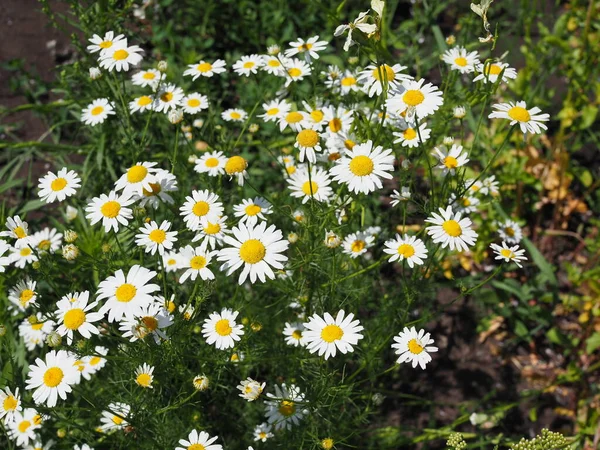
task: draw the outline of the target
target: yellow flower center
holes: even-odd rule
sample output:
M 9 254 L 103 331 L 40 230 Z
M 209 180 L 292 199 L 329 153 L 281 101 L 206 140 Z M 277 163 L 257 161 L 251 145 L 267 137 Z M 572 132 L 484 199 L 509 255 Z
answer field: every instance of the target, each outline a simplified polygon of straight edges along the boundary
M 354 141 L 347 139 L 344 141 L 344 145 L 346 149 L 351 150 L 356 144 Z M 336 159 L 338 159 L 337 157 Z
M 34 290 L 26 289 L 22 291 L 21 292 L 19 298 L 20 299 L 20 303 L 24 305 L 25 304 L 29 302 L 35 294 Z
M 30 426 L 32 425 L 30 421 L 24 420 L 18 426 L 18 428 L 21 433 L 25 433 Z
M 300 52 L 303 52 L 309 50 L 313 47 L 313 44 L 309 43 L 305 43 L 297 47 Z
M 113 59 L 118 61 L 121 60 L 125 60 L 129 55 L 129 54 L 126 50 L 122 49 L 118 49 L 120 50 L 116 50 L 113 55 Z
M 462 202 L 463 206 L 467 207 L 471 205 L 471 200 L 470 202 L 469 198 L 463 198 Z
M 140 319 L 146 329 L 151 332 L 156 330 L 157 329 L 159 324 L 157 319 L 155 317 L 151 316 L 144 316 L 144 317 Z
M 424 349 L 416 339 L 411 339 L 408 343 L 408 348 L 410 352 L 417 355 L 421 353 Z
M 203 63 L 198 64 L 196 68 L 197 70 L 198 71 L 202 73 L 206 73 L 212 70 L 212 64 L 205 62 L 201 62 Z
M 126 303 L 130 301 L 136 296 L 137 290 L 134 285 L 128 283 L 124 283 L 117 288 L 115 294 L 117 301 Z
M 343 77 L 341 81 L 341 85 L 346 87 L 356 85 L 357 81 L 356 82 L 356 78 L 352 77 Z
M 38 425 L 42 423 L 42 419 L 41 415 L 37 414 L 33 417 L 33 423 L 36 425 Z
M 298 112 L 294 111 L 289 113 L 288 113 L 286 117 L 286 121 L 291 124 L 297 123 L 303 120 L 303 115 Z
M 303 184 L 302 189 L 303 193 L 308 196 L 311 196 L 317 193 L 318 189 L 318 185 L 316 182 L 312 181 L 307 181 Z
M 361 252 L 366 246 L 366 245 L 365 241 L 359 240 L 355 240 L 351 245 L 351 251 L 355 253 Z
M 403 95 L 403 101 L 409 106 L 416 106 L 420 104 L 424 101 L 424 97 L 423 93 L 419 90 L 407 90 Z
M 190 261 L 190 267 L 194 270 L 199 270 L 205 267 L 206 265 L 206 261 L 205 257 L 201 256 L 197 255 L 199 256 L 194 256 Z
M 506 227 L 505 232 L 508 236 L 513 237 L 514 237 L 515 233 L 514 229 L 511 227 Z
M 286 172 L 290 175 L 291 175 L 296 172 L 296 167 L 294 166 L 287 166 L 286 168 Z
M 342 128 L 343 123 L 342 123 L 341 119 L 337 118 L 332 118 L 334 119 L 330 120 L 328 125 L 330 129 L 333 133 L 335 133 L 339 132 Z
M 171 92 L 163 92 L 160 97 L 161 101 L 169 103 L 168 102 L 172 101 L 174 94 Z
M 156 243 L 160 244 L 164 242 L 166 238 L 166 232 L 160 229 L 156 229 L 156 230 L 151 231 L 148 236 L 150 240 Z
M 245 208 L 245 213 L 249 216 L 254 216 L 258 214 L 262 211 L 262 209 L 259 205 L 253 204 L 251 204 Z
M 341 339 L 344 333 L 342 329 L 337 325 L 331 324 L 324 327 L 321 332 L 321 337 L 325 342 L 331 343 L 337 340 Z
M 276 59 L 270 59 L 267 64 L 271 67 L 279 67 L 280 65 L 279 61 Z
M 241 114 L 235 111 L 230 113 L 230 117 L 235 120 L 239 120 L 241 118 Z
M 310 148 L 314 147 L 318 144 L 319 140 L 319 135 L 315 130 L 306 129 L 308 130 L 303 130 L 299 132 L 296 139 L 297 143 L 301 146 Z
M 250 239 L 245 241 L 240 248 L 239 254 L 241 259 L 247 263 L 251 264 L 255 264 L 263 260 L 265 256 L 266 252 L 266 248 L 262 242 L 256 239 Z
M 100 114 L 104 111 L 104 107 L 102 106 L 96 106 L 91 110 L 91 114 L 92 116 L 96 116 Z
M 156 195 L 161 192 L 161 187 L 160 183 L 149 183 L 149 187 L 152 189 L 150 191 L 143 188 L 143 192 L 144 196 L 152 196 Z
M 298 330 L 294 330 L 296 331 L 293 331 L 292 335 L 291 335 L 294 339 L 299 340 L 302 338 L 302 332 Z
M 382 81 L 382 79 L 387 79 L 388 82 L 394 80 L 395 78 L 395 73 L 393 69 L 389 65 L 385 64 L 384 65 L 377 68 L 373 69 L 372 74 L 375 79 L 379 81 Z
M 323 120 L 324 114 L 321 110 L 315 110 L 311 111 L 310 115 L 314 122 L 320 122 Z
M 116 416 L 113 416 L 112 420 L 115 425 L 121 425 L 123 423 L 124 419 L 120 417 L 115 415 Z
M 258 435 L 260 439 L 266 439 L 267 437 L 267 433 L 263 431 L 260 431 Z
M 145 166 L 141 165 L 135 165 L 130 168 L 127 173 L 127 181 L 131 183 L 137 183 L 143 180 L 148 174 L 148 170 Z
M 280 109 L 278 108 L 272 108 L 266 111 L 266 115 L 273 116 L 279 113 Z
M 457 237 L 461 235 L 462 234 L 462 230 L 458 222 L 454 220 L 446 220 L 442 225 L 443 230 L 450 236 L 453 237 Z
M 192 98 L 187 101 L 187 105 L 194 108 L 200 106 L 201 103 L 199 99 L 195 98 Z
M 292 402 L 287 400 L 283 400 L 279 408 L 279 412 L 285 417 L 287 417 L 291 416 L 295 413 L 296 409 L 295 404 Z
M 413 128 L 409 128 L 405 130 L 403 134 L 404 139 L 408 140 L 412 140 L 416 138 L 417 137 L 417 133 Z
M 13 232 L 17 237 L 19 239 L 21 239 L 27 236 L 27 234 L 23 228 L 19 226 L 14 229 Z
M 230 335 L 232 331 L 232 327 L 230 325 L 230 321 L 227 319 L 220 319 L 215 325 L 215 331 L 221 336 L 228 336 Z
M 58 367 L 52 367 L 47 369 L 43 377 L 43 381 L 45 385 L 52 388 L 58 386 L 61 382 L 64 376 L 63 370 Z
M 20 250 L 20 255 L 24 257 L 29 256 L 32 252 L 32 251 L 29 247 L 25 247 Z
M 114 218 L 118 215 L 121 208 L 121 205 L 116 201 L 109 201 L 102 205 L 101 209 L 100 209 L 103 216 L 109 218 Z
M 143 78 L 147 80 L 151 80 L 155 79 L 155 75 L 156 76 L 153 72 L 145 72 L 142 77 Z
M 459 57 L 454 60 L 455 64 L 459 66 L 464 67 L 467 65 L 467 61 L 466 58 L 462 57 Z
M 5 399 L 3 403 L 3 407 L 4 411 L 10 411 L 15 410 L 18 404 L 17 400 L 14 396 L 10 395 L 5 398 Z
M 89 364 L 92 366 L 94 366 L 100 363 L 102 359 L 103 358 L 97 357 L 99 356 L 95 356 L 90 359 Z
M 457 167 L 458 165 L 458 163 L 457 159 L 451 156 L 448 156 L 444 158 L 443 164 L 449 169 L 453 169 Z
M 212 157 L 207 159 L 206 158 L 205 165 L 206 167 L 213 168 L 218 166 L 219 164 L 219 160 L 216 158 Z
M 204 216 L 208 213 L 210 209 L 210 205 L 207 202 L 203 201 L 199 201 L 197 202 L 196 202 L 192 209 L 193 214 L 199 217 Z
M 32 324 L 31 327 L 34 330 L 38 331 L 43 328 L 44 322 L 40 322 L 38 323 Z
M 189 446 L 188 446 L 187 450 L 205 450 L 205 447 L 201 444 L 193 444 Z
M 236 173 L 240 173 L 244 171 L 247 167 L 247 161 L 243 158 L 239 156 L 233 156 L 226 162 L 225 169 L 226 173 L 230 175 Z
M 486 74 L 491 75 L 497 75 L 501 73 L 502 69 L 502 67 L 498 65 L 494 64 L 490 64 L 486 69 Z
M 100 48 L 105 49 L 109 48 L 113 45 L 112 41 L 104 41 L 99 44 L 99 46 Z
M 513 106 L 508 112 L 508 116 L 512 119 L 521 122 L 527 122 L 529 121 L 531 117 L 529 113 L 525 108 L 517 106 Z
M 143 387 L 149 387 L 152 381 L 152 379 L 150 375 L 146 373 L 140 373 L 136 378 L 136 380 L 137 384 Z
M 51 186 L 50 186 L 53 191 L 60 191 L 64 189 L 67 184 L 67 180 L 64 178 L 60 177 L 52 181 Z
M 373 161 L 368 156 L 362 155 L 358 155 L 360 156 L 356 156 L 350 161 L 349 168 L 352 173 L 357 176 L 366 176 L 372 173 L 374 166 Z
M 78 308 L 74 308 L 69 310 L 65 313 L 63 321 L 66 328 L 72 330 L 76 330 L 85 322 L 86 318 L 86 314 L 82 309 Z
M 300 77 L 298 76 L 302 75 L 302 71 L 299 69 L 294 67 L 289 69 L 288 70 L 289 75 L 293 78 Z
M 248 69 L 254 68 L 255 64 L 253 61 L 247 61 L 247 62 L 243 64 L 243 68 Z
M 412 245 L 406 244 L 401 244 L 398 248 L 397 250 L 398 254 L 404 257 L 404 258 L 408 258 L 412 257 L 415 253 L 414 247 Z
M 505 257 L 506 258 L 512 259 L 515 255 L 514 254 L 511 250 L 507 249 L 502 249 L 500 252 L 501 256 Z
M 212 223 L 208 222 L 206 226 L 203 229 L 204 233 L 207 234 L 213 235 L 214 234 L 218 234 L 221 230 L 221 225 L 218 223 Z

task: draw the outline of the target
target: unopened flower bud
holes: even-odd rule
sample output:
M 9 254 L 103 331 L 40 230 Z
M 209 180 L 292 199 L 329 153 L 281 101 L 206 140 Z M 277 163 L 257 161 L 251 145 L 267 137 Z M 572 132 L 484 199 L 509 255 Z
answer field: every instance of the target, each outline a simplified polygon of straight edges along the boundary
M 464 106 L 458 106 L 453 109 L 454 117 L 458 119 L 462 119 L 464 118 L 466 114 L 466 110 Z
M 192 383 L 193 383 L 194 388 L 199 391 L 204 391 L 208 388 L 210 383 L 209 379 L 206 375 L 202 374 L 204 375 L 199 375 L 194 378 Z
M 99 68 L 97 67 L 93 67 L 89 68 L 89 76 L 91 80 L 95 80 L 99 79 L 102 75 L 102 74 Z
M 79 255 L 79 251 L 78 247 L 73 244 L 68 244 L 62 247 L 62 253 L 64 258 L 68 261 L 72 261 L 76 259 Z
M 173 124 L 177 124 L 183 120 L 183 111 L 179 109 L 173 109 L 169 111 L 168 116 L 168 120 Z
M 168 63 L 165 61 L 159 61 L 157 65 L 157 69 L 161 72 L 166 72 L 168 68 Z
M 66 230 L 64 236 L 66 242 L 68 243 L 72 243 L 76 241 L 78 237 L 78 235 L 75 231 L 71 230 Z
M 46 342 L 49 347 L 58 347 L 60 346 L 62 342 L 62 338 L 60 334 L 59 335 L 56 331 L 52 331 L 54 332 L 49 333 L 46 338 Z

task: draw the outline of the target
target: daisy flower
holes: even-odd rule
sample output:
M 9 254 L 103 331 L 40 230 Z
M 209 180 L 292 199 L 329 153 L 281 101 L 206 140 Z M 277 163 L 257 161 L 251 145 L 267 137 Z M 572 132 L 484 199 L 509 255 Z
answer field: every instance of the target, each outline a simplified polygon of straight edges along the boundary
M 138 72 L 132 76 L 132 84 L 137 86 L 144 87 L 150 87 L 154 90 L 165 78 L 165 74 L 156 69 L 150 69 L 144 70 Z
M 91 311 L 98 305 L 97 301 L 88 304 L 89 296 L 88 290 L 81 293 L 70 293 L 63 297 L 56 304 L 57 309 L 55 313 L 59 326 L 56 331 L 59 335 L 67 337 L 67 343 L 70 345 L 73 339 L 73 335 L 76 331 L 86 339 L 90 339 L 93 334 L 99 334 L 99 329 L 92 323 L 103 319 L 103 314 Z
M 532 132 L 530 133 L 540 134 L 542 129 L 547 130 L 547 126 L 541 122 L 549 121 L 549 114 L 537 114 L 541 112 L 540 108 L 535 107 L 528 110 L 525 101 L 520 101 L 516 103 L 511 102 L 491 105 L 496 110 L 489 115 L 488 118 L 499 118 L 511 120 L 510 125 L 514 125 L 518 123 L 520 128 L 523 133 Z
M 219 251 L 218 260 L 223 262 L 221 269 L 230 275 L 238 269 L 243 266 L 238 281 L 241 285 L 249 276 L 251 283 L 255 283 L 258 279 L 262 282 L 266 282 L 266 277 L 273 280 L 275 276 L 271 267 L 282 270 L 288 259 L 283 253 L 289 247 L 289 242 L 282 239 L 282 232 L 273 225 L 267 228 L 266 222 L 260 222 L 256 227 L 241 223 L 232 229 L 233 236 L 224 236 L 224 242 L 230 246 Z
M 30 246 L 24 246 L 20 248 L 15 247 L 11 249 L 11 252 L 9 256 L 10 261 L 14 264 L 15 267 L 23 269 L 27 264 L 31 264 L 33 262 L 38 261 L 38 258 Z
M 203 431 L 198 432 L 198 431 L 194 429 L 189 434 L 187 439 L 180 439 L 178 443 L 184 447 L 176 447 L 175 450 L 221 450 L 224 448 L 219 444 L 212 444 L 219 438 L 216 436 L 212 437 L 207 433 Z
M 338 235 L 332 231 L 326 231 L 325 233 L 325 237 L 323 242 L 326 247 L 331 248 L 337 248 L 342 242 L 341 238 Z
M 230 180 L 237 177 L 237 183 L 240 187 L 244 185 L 244 181 L 248 176 L 247 168 L 249 163 L 242 157 L 236 155 L 229 158 L 225 165 L 225 170 L 226 174 L 230 176 Z
M 105 432 L 121 429 L 123 429 L 130 424 L 125 420 L 129 414 L 131 409 L 130 405 L 120 402 L 113 402 L 108 405 L 108 410 L 102 411 L 101 424 L 100 428 Z
M 355 44 L 355 42 L 352 38 L 353 31 L 358 30 L 364 33 L 369 36 L 377 31 L 377 24 L 366 23 L 370 16 L 368 15 L 369 11 L 365 11 L 360 13 L 356 19 L 351 23 L 339 25 L 334 32 L 334 36 L 339 36 L 348 30 L 348 35 L 343 47 L 344 51 L 348 51 L 351 46 Z
M 357 232 L 349 235 L 344 239 L 342 243 L 343 247 L 343 253 L 350 255 L 353 258 L 357 258 L 357 257 L 366 253 L 369 248 L 373 246 L 375 239 L 371 234 L 364 232 Z
M 119 329 L 123 334 L 123 338 L 127 339 L 131 342 L 144 339 L 150 335 L 154 340 L 156 344 L 160 345 L 163 340 L 168 340 L 168 337 L 163 330 L 174 324 L 172 317 L 164 307 L 164 304 L 153 302 L 144 306 L 133 317 L 122 320 L 119 325 Z
M 153 97 L 144 95 L 134 99 L 134 100 L 129 103 L 129 109 L 131 113 L 150 111 L 153 109 L 154 101 Z
M 154 379 L 153 375 L 154 367 L 146 363 L 144 363 L 137 367 L 135 371 L 135 383 L 143 388 L 148 388 L 153 389 L 152 383 Z
M 179 233 L 176 231 L 169 231 L 171 223 L 165 220 L 159 226 L 157 222 L 145 223 L 144 226 L 139 228 L 140 233 L 135 236 L 137 245 L 141 247 L 145 247 L 145 252 L 154 255 L 158 249 L 159 255 L 163 255 L 166 249 L 167 251 L 173 249 L 173 243 L 178 240 L 175 236 Z
M 90 380 L 92 375 L 99 371 L 106 365 L 107 361 L 103 356 L 107 356 L 108 350 L 106 347 L 99 346 L 95 346 L 94 350 L 98 355 L 93 355 L 83 357 L 84 367 L 81 376 L 87 380 Z
M 480 64 L 477 51 L 469 52 L 463 47 L 455 47 L 448 50 L 442 55 L 442 60 L 446 63 L 450 65 L 451 70 L 457 70 L 462 74 L 470 73 L 475 71 L 475 67 Z
M 157 209 L 161 202 L 172 204 L 175 202 L 169 193 L 178 191 L 176 176 L 167 171 L 159 168 L 154 174 L 156 181 L 155 183 L 149 183 L 149 189 L 143 189 L 142 195 L 135 195 L 134 197 L 136 201 L 140 201 L 139 207 L 144 207 L 148 204 L 155 209 Z
M 333 193 L 331 186 L 330 188 L 331 181 L 326 171 L 318 167 L 311 167 L 310 176 L 308 169 L 302 169 L 295 172 L 292 176 L 287 179 L 289 189 L 292 191 L 292 196 L 302 199 L 303 205 L 311 199 L 321 202 L 328 202 Z
M 125 278 L 123 270 L 119 269 L 114 276 L 110 276 L 99 284 L 98 289 L 98 299 L 107 299 L 106 303 L 102 306 L 99 312 L 102 314 L 108 313 L 108 321 L 111 322 L 119 321 L 124 317 L 128 319 L 140 314 L 143 307 L 153 302 L 153 299 L 151 294 L 159 290 L 159 286 L 155 284 L 148 284 L 151 279 L 155 277 L 157 273 L 147 269 L 138 265 L 133 265 Z
M 198 234 L 192 239 L 192 242 L 202 241 L 203 242 L 207 242 L 211 249 L 214 249 L 217 245 L 221 245 L 224 237 L 229 231 L 226 222 L 228 216 L 223 216 L 213 223 L 208 222 L 204 225 L 201 225 L 200 230 L 198 230 Z
M 194 82 L 199 76 L 206 77 L 211 77 L 216 74 L 220 74 L 226 71 L 226 64 L 224 60 L 218 59 L 212 63 L 202 60 L 199 63 L 195 64 L 188 65 L 188 69 L 184 71 L 183 76 L 191 76 Z
M 75 171 L 68 171 L 67 168 L 61 168 L 56 175 L 55 173 L 49 172 L 42 178 L 40 178 L 38 186 L 39 192 L 38 194 L 41 199 L 47 203 L 51 203 L 57 201 L 63 201 L 65 198 L 70 197 L 75 194 L 77 189 L 81 186 L 81 180 Z
M 347 95 L 353 92 L 358 92 L 360 89 L 356 76 L 352 71 L 346 70 L 339 80 L 339 88 L 342 95 Z
M 51 320 L 44 318 L 43 314 L 39 312 L 28 318 L 23 320 L 19 326 L 19 334 L 23 339 L 28 350 L 32 351 L 37 347 L 42 347 L 45 339 L 49 333 L 51 333 L 54 329 L 55 323 Z
M 200 158 L 196 160 L 194 170 L 199 173 L 206 173 L 210 176 L 214 177 L 225 173 L 225 166 L 227 159 L 221 151 L 215 151 L 213 152 L 204 153 Z
M 154 162 L 138 162 L 127 170 L 117 181 L 115 184 L 115 190 L 118 191 L 122 190 L 127 193 L 142 195 L 144 189 L 145 190 L 149 191 L 152 189 L 151 184 L 157 182 L 155 175 L 158 169 L 154 167 L 158 164 Z
M 166 252 L 162 257 L 162 265 L 167 273 L 174 272 L 180 268 L 180 258 L 178 252 Z
M 303 324 L 306 330 L 302 335 L 306 341 L 306 348 L 312 353 L 318 352 L 319 357 L 324 355 L 326 361 L 331 356 L 335 356 L 338 349 L 343 355 L 349 352 L 353 352 L 353 348 L 364 335 L 358 333 L 364 329 L 360 324 L 358 320 L 353 320 L 355 315 L 351 313 L 346 316 L 344 311 L 340 310 L 334 319 L 327 311 L 322 318 L 316 314 L 309 318 L 309 322 Z
M 14 392 L 8 387 L 3 388 L 5 389 L 0 389 L 0 419 L 4 418 L 5 425 L 14 421 L 15 417 L 15 413 L 22 411 L 21 400 L 19 393 L 19 388 L 17 387 Z
M 309 123 L 310 115 L 302 111 L 291 111 L 284 114 L 283 113 L 279 119 L 279 126 L 281 133 L 288 125 L 294 132 L 300 132 L 302 129 L 310 127 L 310 121 Z
M 299 157 L 299 161 L 302 162 L 306 159 L 313 164 L 316 163 L 316 152 L 321 152 L 322 148 L 320 145 L 320 136 L 318 132 L 312 129 L 304 129 L 297 134 L 294 146 L 300 150 Z
M 252 74 L 256 74 L 258 69 L 263 66 L 263 59 L 260 55 L 252 54 L 253 55 L 242 56 L 232 67 L 235 73 L 241 76 L 249 76 L 252 72 Z
M 444 175 L 448 174 L 453 175 L 456 173 L 456 169 L 462 167 L 468 163 L 469 159 L 466 151 L 463 153 L 463 147 L 460 145 L 453 144 L 451 148 L 447 151 L 441 149 L 435 146 L 433 155 L 439 159 L 440 163 L 436 168 L 441 169 Z
M 485 189 L 485 194 L 489 193 L 490 195 L 495 196 L 499 195 L 499 184 L 494 175 L 491 176 L 486 178 L 482 181 L 482 193 L 484 193 L 483 189 Z
M 396 234 L 395 239 L 391 239 L 385 242 L 385 247 L 384 252 L 390 255 L 389 261 L 393 262 L 397 260 L 402 261 L 406 260 L 410 268 L 413 268 L 415 264 L 418 265 L 423 265 L 424 261 L 423 261 L 427 256 L 428 251 L 422 240 L 417 238 L 414 236 L 409 236 L 406 234 L 402 237 L 398 234 Z
M 325 76 L 325 86 L 330 89 L 334 93 L 340 92 L 340 80 L 342 76 L 342 70 L 338 66 L 334 65 L 329 65 L 326 71 L 322 71 L 321 75 Z
M 0 236 L 5 236 L 10 237 L 16 239 L 15 246 L 19 248 L 28 245 L 31 239 L 28 233 L 28 224 L 22 220 L 19 216 L 7 217 L 5 225 L 8 231 L 0 232 Z
M 383 187 L 381 180 L 382 178 L 391 179 L 392 175 L 389 172 L 393 171 L 394 156 L 391 149 L 384 150 L 381 146 L 373 147 L 373 142 L 370 140 L 363 144 L 356 145 L 350 150 L 346 150 L 344 156 L 330 170 L 334 180 L 348 185 L 349 190 L 358 194 L 361 192 L 367 194 Z
M 134 201 L 128 192 L 125 192 L 120 195 L 114 191 L 110 191 L 108 195 L 102 194 L 98 197 L 93 198 L 86 208 L 86 217 L 90 220 L 91 226 L 101 221 L 107 234 L 112 228 L 116 234 L 119 228 L 119 224 L 126 226 L 129 224 L 128 220 L 133 218 L 133 214 L 132 209 L 128 208 Z
M 282 57 L 275 55 L 269 55 L 267 56 L 263 56 L 263 66 L 260 68 L 265 71 L 271 75 L 280 76 L 285 76 L 285 69 L 289 62 L 286 57 Z
M 171 110 L 175 110 L 182 105 L 182 101 L 184 97 L 184 93 L 182 89 L 174 84 L 170 83 L 162 86 L 155 95 L 153 107 L 154 111 L 167 113 Z
M 287 74 L 285 86 L 289 86 L 293 82 L 300 81 L 311 74 L 311 68 L 307 63 L 296 58 L 293 58 L 286 62 L 286 70 Z
M 278 120 L 284 116 L 290 111 L 291 105 L 285 100 L 273 100 L 262 105 L 265 113 L 258 116 L 266 122 L 274 122 Z
M 412 367 L 416 368 L 418 364 L 424 370 L 426 366 L 432 359 L 429 353 L 438 351 L 438 348 L 430 345 L 434 343 L 434 340 L 430 338 L 430 333 L 426 333 L 422 328 L 418 333 L 414 327 L 410 328 L 406 327 L 398 335 L 394 337 L 394 343 L 391 348 L 395 349 L 395 353 L 399 356 L 397 363 L 412 362 Z
M 384 64 L 379 66 L 375 65 L 370 65 L 358 74 L 358 81 L 362 86 L 364 92 L 370 97 L 382 95 L 384 84 L 386 84 L 388 91 L 397 89 L 401 83 L 412 80 L 412 76 L 400 73 L 408 67 L 397 64 L 391 66 Z
M 274 437 L 274 434 L 271 432 L 272 428 L 269 424 L 265 423 L 256 426 L 253 432 L 254 434 L 254 441 L 257 441 L 266 442 L 267 439 Z
M 270 426 L 274 426 L 275 430 L 287 429 L 291 429 L 293 425 L 297 425 L 304 416 L 308 415 L 309 410 L 303 407 L 306 403 L 304 394 L 301 393 L 299 388 L 292 384 L 288 387 L 284 382 L 281 386 L 275 384 L 275 395 L 268 393 L 266 394 L 269 400 L 265 400 L 267 420 Z
M 305 332 L 305 328 L 303 324 L 299 322 L 295 322 L 291 323 L 286 322 L 285 327 L 283 331 L 283 335 L 285 336 L 285 340 L 286 344 L 297 347 L 300 346 L 304 346 L 307 344 L 307 340 L 304 334 Z
M 458 199 L 453 192 L 449 199 L 449 204 L 455 206 L 458 212 L 465 214 L 473 213 L 473 212 L 477 211 L 477 207 L 480 202 L 477 198 L 472 196 L 466 195 Z
M 182 315 L 183 319 L 187 321 L 191 320 L 192 316 L 194 315 L 195 309 L 192 305 L 188 304 L 186 305 L 180 305 L 178 309 L 179 313 Z
M 187 95 L 182 99 L 183 111 L 189 114 L 195 114 L 202 110 L 209 108 L 209 101 L 207 96 L 197 93 L 192 93 Z
M 37 301 L 36 282 L 27 278 L 27 279 L 19 281 L 13 288 L 9 289 L 8 296 L 9 301 L 15 306 L 17 307 L 18 311 L 24 312 L 29 306 L 37 306 L 36 299 Z
M 466 179 L 464 185 L 467 190 L 473 195 L 478 194 L 483 194 L 483 195 L 487 194 L 487 189 L 484 187 L 482 182 L 478 180 L 470 178 L 471 179 Z
M 461 212 L 454 213 L 450 205 L 445 209 L 439 208 L 440 214 L 434 213 L 424 221 L 434 224 L 427 228 L 427 233 L 431 236 L 434 243 L 440 243 L 443 249 L 449 246 L 451 250 L 467 251 L 469 246 L 474 246 L 478 235 L 471 227 L 472 223 L 470 219 L 466 217 L 462 218 Z
M 95 34 L 88 40 L 93 44 L 87 46 L 87 50 L 91 53 L 102 52 L 114 46 L 118 46 L 124 43 L 126 44 L 127 40 L 123 34 L 115 35 L 114 31 L 109 31 L 102 37 L 98 36 L 100 35 Z
M 300 38 L 293 42 L 290 42 L 289 44 L 291 48 L 285 51 L 285 57 L 291 57 L 298 54 L 303 54 L 306 60 L 309 61 L 311 57 L 315 59 L 319 59 L 319 55 L 318 52 L 323 51 L 327 47 L 328 41 L 319 41 L 319 36 L 317 35 L 310 38 L 306 41 Z
M 219 200 L 219 196 L 206 190 L 199 191 L 193 190 L 190 196 L 186 196 L 186 201 L 180 209 L 180 214 L 183 218 L 186 225 L 191 231 L 196 231 L 200 229 L 200 226 L 209 222 L 216 222 L 223 214 L 223 205 Z
M 421 79 L 418 81 L 409 81 L 402 84 L 403 89 L 402 93 L 396 93 L 386 101 L 386 105 L 389 110 L 398 114 L 405 112 L 407 121 L 411 121 L 415 116 L 420 119 L 424 118 L 438 110 L 443 103 L 442 93 L 437 87 L 430 83 L 424 84 L 425 80 Z
M 392 195 L 389 197 L 393 200 L 389 204 L 393 207 L 397 206 L 400 202 L 408 201 L 411 197 L 411 193 L 409 188 L 405 186 L 401 186 L 401 192 L 394 190 Z
M 139 54 L 144 51 L 138 46 L 128 46 L 126 40 L 122 40 L 101 52 L 99 62 L 100 67 L 104 68 L 110 72 L 114 69 L 118 72 L 123 71 L 127 71 L 131 68 L 129 67 L 138 65 L 143 59 L 142 55 Z
M 180 263 L 179 268 L 186 270 L 179 278 L 179 283 L 184 283 L 189 277 L 194 282 L 199 275 L 202 280 L 213 280 L 215 277 L 213 273 L 208 267 L 212 259 L 212 257 L 216 255 L 217 251 L 207 251 L 208 240 L 204 240 L 199 247 L 193 248 L 190 244 L 180 250 Z
M 220 313 L 216 312 L 211 313 L 208 318 L 204 320 L 202 330 L 203 337 L 206 339 L 207 344 L 213 345 L 220 350 L 224 350 L 235 347 L 235 341 L 240 341 L 240 336 L 244 334 L 243 325 L 237 324 L 235 320 L 239 312 L 224 308 Z
M 475 82 L 481 80 L 485 83 L 490 82 L 494 84 L 496 83 L 499 76 L 502 72 L 502 82 L 508 83 L 510 79 L 517 79 L 517 71 L 506 63 L 497 62 L 493 62 L 489 64 L 479 64 L 476 69 L 479 74 L 472 81 Z
M 107 98 L 100 98 L 95 100 L 82 110 L 81 116 L 81 120 L 87 125 L 95 126 L 96 125 L 102 123 L 107 119 L 109 115 L 115 115 L 114 104 L 110 102 Z
M 349 109 L 342 105 L 336 107 L 330 106 L 323 108 L 324 116 L 324 120 L 327 124 L 326 131 L 331 135 L 344 133 L 348 132 L 354 120 L 353 115 L 353 110 Z
M 516 244 L 520 243 L 523 237 L 522 229 L 520 225 L 516 222 L 511 220 L 507 220 L 506 222 L 498 224 L 498 233 L 501 239 L 505 241 L 510 244 Z
M 33 393 L 33 399 L 36 404 L 45 403 L 47 407 L 52 408 L 57 404 L 58 397 L 65 401 L 67 394 L 72 391 L 71 385 L 76 384 L 79 378 L 78 368 L 74 365 L 76 358 L 63 350 L 56 351 L 52 350 L 46 354 L 45 360 L 37 358 L 34 364 L 29 366 L 26 390 L 36 389 Z
M 243 122 L 247 118 L 248 114 L 242 109 L 231 108 L 222 112 L 221 115 L 222 119 L 228 122 Z
M 35 441 L 37 437 L 36 430 L 41 427 L 42 419 L 36 410 L 32 408 L 27 408 L 22 411 L 18 411 L 14 413 L 14 420 L 10 422 L 5 423 L 8 429 L 7 431 L 8 437 L 12 440 L 16 441 L 16 445 L 25 446 L 31 441 Z
M 244 223 L 248 226 L 255 226 L 259 220 L 266 220 L 265 215 L 269 215 L 273 212 L 271 204 L 265 199 L 260 197 L 256 197 L 253 199 L 243 199 L 241 204 L 234 205 L 234 215 L 239 218 L 239 223 Z
M 503 241 L 502 246 L 492 243 L 490 246 L 496 255 L 495 260 L 504 260 L 504 262 L 514 262 L 520 268 L 522 268 L 521 261 L 526 261 L 527 257 L 523 256 L 526 250 L 522 249 L 519 249 L 519 245 L 516 245 L 509 247 L 505 241 Z
M 35 248 L 40 252 L 48 252 L 53 253 L 57 251 L 60 247 L 62 243 L 62 239 L 63 235 L 54 228 L 51 229 L 46 227 L 42 230 L 35 233 L 31 236 L 31 241 L 30 245 Z
M 418 147 L 420 143 L 426 142 L 429 138 L 431 133 L 430 129 L 426 128 L 427 123 L 423 123 L 419 125 L 418 129 L 408 126 L 404 131 L 400 132 L 393 132 L 393 135 L 397 137 L 392 143 L 400 143 L 404 147 L 414 148 Z
M 261 383 L 249 377 L 245 380 L 242 380 L 236 388 L 242 392 L 238 395 L 243 398 L 249 402 L 256 400 L 260 395 L 262 393 L 266 383 Z

